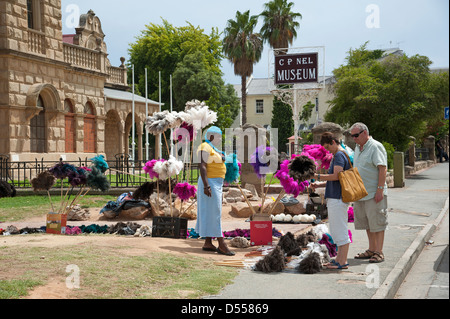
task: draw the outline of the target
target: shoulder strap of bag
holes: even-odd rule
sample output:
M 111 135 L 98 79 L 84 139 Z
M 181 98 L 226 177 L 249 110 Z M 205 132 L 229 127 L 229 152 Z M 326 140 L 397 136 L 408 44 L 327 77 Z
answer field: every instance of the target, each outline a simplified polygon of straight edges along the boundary
M 354 167 L 353 166 L 350 159 L 348 155 L 345 151 L 339 151 L 345 154 L 344 155 L 347 157 L 350 167 L 350 169 Z

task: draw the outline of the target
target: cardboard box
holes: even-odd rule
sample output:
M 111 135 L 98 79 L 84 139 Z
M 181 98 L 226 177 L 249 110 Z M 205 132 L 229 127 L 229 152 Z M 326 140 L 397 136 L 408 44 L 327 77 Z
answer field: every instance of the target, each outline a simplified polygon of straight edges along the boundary
M 251 221 L 250 224 L 250 242 L 252 246 L 267 245 L 272 245 L 272 221 Z
M 46 233 L 51 234 L 65 234 L 66 232 L 67 220 L 67 214 L 49 213 L 47 215 L 46 229 Z

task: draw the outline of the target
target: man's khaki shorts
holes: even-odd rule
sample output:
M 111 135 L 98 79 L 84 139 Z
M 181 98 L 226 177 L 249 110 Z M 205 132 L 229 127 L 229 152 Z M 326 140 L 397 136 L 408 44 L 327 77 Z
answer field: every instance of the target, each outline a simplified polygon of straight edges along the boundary
M 369 200 L 355 202 L 353 206 L 354 206 L 354 223 L 355 229 L 360 230 L 368 230 L 371 232 L 378 232 L 386 230 L 388 224 L 387 217 L 387 197 L 384 195 L 384 199 L 377 204 L 373 198 Z

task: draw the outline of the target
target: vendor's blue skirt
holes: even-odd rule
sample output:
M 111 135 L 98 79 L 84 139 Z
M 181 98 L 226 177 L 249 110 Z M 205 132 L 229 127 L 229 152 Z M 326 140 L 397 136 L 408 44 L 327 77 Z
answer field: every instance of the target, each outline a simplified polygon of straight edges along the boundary
M 208 178 L 208 182 L 211 189 L 212 197 L 209 197 L 204 194 L 204 185 L 201 177 L 200 176 L 198 181 L 197 202 L 197 222 L 195 230 L 201 237 L 223 237 L 221 223 L 222 201 L 222 196 L 223 178 Z

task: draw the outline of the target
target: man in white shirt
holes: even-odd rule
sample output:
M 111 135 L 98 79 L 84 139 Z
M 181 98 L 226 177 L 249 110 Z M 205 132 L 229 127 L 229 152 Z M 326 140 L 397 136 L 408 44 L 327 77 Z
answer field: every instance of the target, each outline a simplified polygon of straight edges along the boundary
M 384 261 L 383 247 L 385 231 L 388 224 L 387 219 L 387 186 L 386 182 L 387 164 L 387 154 L 384 146 L 369 135 L 369 131 L 366 125 L 362 123 L 356 123 L 350 128 L 351 135 L 357 145 L 356 145 L 354 157 L 354 165 L 358 170 L 368 193 L 366 197 L 354 203 L 355 229 L 366 230 L 369 242 L 369 247 L 366 251 L 355 256 L 356 259 L 369 259 L 370 262 L 375 263 Z

